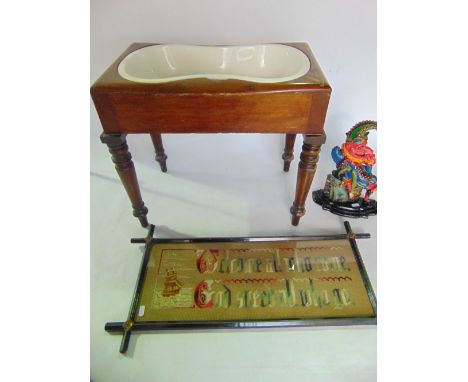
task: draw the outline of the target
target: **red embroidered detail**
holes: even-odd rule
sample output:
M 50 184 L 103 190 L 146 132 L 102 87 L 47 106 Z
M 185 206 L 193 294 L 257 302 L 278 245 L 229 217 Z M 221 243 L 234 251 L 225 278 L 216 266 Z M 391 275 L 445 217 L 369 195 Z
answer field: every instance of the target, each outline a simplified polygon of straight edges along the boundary
M 352 278 L 348 276 L 331 276 L 329 277 L 325 276 L 323 277 L 319 277 L 318 280 L 323 281 L 341 281 L 341 280 L 345 281 L 347 280 L 352 281 Z
M 195 303 L 197 307 L 202 308 L 212 308 L 213 306 L 213 301 L 211 300 L 207 301 L 207 297 L 205 293 L 207 291 L 210 289 L 207 282 L 203 281 L 199 283 L 195 289 L 194 296 Z
M 200 273 L 204 273 L 207 271 L 213 271 L 215 268 L 219 258 L 219 251 L 217 250 L 207 250 L 202 253 L 202 254 L 197 260 L 196 262 L 197 268 Z
M 274 282 L 278 282 L 281 280 L 273 278 L 261 279 L 254 278 L 252 279 L 227 279 L 223 281 L 226 283 L 233 283 L 237 284 L 244 283 L 263 283 Z

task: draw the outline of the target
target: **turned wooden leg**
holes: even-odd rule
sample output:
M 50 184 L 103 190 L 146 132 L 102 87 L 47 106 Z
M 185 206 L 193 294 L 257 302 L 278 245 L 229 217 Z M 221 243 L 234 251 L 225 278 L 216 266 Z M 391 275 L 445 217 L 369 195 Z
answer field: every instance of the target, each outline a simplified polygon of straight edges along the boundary
M 295 199 L 291 208 L 292 220 L 292 225 L 297 226 L 301 217 L 305 215 L 305 202 L 311 186 L 312 181 L 314 177 L 319 156 L 321 146 L 325 141 L 325 134 L 320 136 L 308 135 L 304 135 L 304 139 L 298 167 L 298 171 L 296 189 Z
M 152 139 L 156 154 L 155 159 L 159 164 L 162 172 L 167 172 L 167 168 L 166 163 L 167 156 L 165 153 L 163 145 L 162 140 L 161 134 L 150 134 Z
M 282 158 L 284 160 L 284 164 L 283 171 L 288 172 L 290 168 L 290 164 L 291 162 L 294 158 L 294 145 L 296 137 L 296 134 L 286 134 L 286 139 L 284 151 Z
M 101 142 L 107 145 L 112 156 L 112 160 L 115 164 L 115 167 L 129 197 L 133 208 L 133 215 L 138 218 L 143 228 L 148 226 L 147 216 L 148 210 L 143 201 L 141 195 L 133 161 L 126 142 L 126 134 L 109 134 L 103 133 L 101 136 Z

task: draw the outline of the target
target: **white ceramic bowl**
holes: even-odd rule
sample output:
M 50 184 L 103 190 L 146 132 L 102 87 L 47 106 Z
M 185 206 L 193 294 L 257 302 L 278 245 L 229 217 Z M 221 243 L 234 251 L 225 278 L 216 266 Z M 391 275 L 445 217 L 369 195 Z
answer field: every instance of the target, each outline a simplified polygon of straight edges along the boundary
M 279 44 L 266 44 L 250 46 L 206 46 L 184 45 L 153 45 L 136 50 L 123 59 L 118 68 L 119 75 L 130 81 L 142 83 L 160 83 L 195 78 L 206 78 L 214 80 L 234 79 L 260 83 L 273 83 L 291 81 L 304 75 L 309 71 L 310 65 L 308 57 L 300 50 L 290 46 Z

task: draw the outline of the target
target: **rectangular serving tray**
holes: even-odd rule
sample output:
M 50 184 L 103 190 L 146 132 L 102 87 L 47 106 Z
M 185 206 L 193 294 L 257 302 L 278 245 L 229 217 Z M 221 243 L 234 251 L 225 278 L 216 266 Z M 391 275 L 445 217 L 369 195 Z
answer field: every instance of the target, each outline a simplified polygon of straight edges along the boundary
M 126 353 L 132 331 L 189 329 L 238 328 L 349 325 L 361 325 L 376 324 L 376 299 L 356 243 L 355 238 L 369 238 L 370 234 L 354 234 L 348 222 L 344 222 L 347 234 L 319 236 L 173 239 L 153 239 L 154 225 L 150 228 L 148 236 L 143 239 L 132 239 L 132 243 L 145 243 L 145 250 L 135 291 L 127 321 L 106 323 L 105 330 L 124 334 L 119 352 Z

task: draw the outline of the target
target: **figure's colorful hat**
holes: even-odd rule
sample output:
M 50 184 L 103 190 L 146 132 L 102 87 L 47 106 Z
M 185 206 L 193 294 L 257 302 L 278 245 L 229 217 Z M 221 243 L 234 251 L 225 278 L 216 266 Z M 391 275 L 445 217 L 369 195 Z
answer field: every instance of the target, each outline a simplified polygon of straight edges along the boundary
M 352 127 L 350 131 L 347 133 L 347 137 L 346 142 L 349 143 L 367 143 L 368 134 L 370 130 L 377 130 L 377 122 L 373 121 L 367 121 L 367 120 L 358 123 Z

